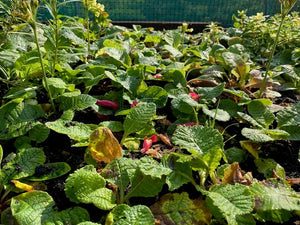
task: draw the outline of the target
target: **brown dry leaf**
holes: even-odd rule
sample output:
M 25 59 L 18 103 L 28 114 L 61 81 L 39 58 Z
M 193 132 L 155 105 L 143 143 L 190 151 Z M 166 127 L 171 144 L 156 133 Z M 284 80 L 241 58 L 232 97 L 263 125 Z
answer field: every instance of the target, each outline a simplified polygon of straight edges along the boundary
M 290 186 L 291 184 L 291 186 L 296 184 L 300 184 L 300 178 L 289 178 L 285 180 L 287 181 Z
M 224 177 L 222 181 L 222 184 L 233 184 L 238 183 L 246 185 L 248 185 L 252 184 L 253 180 L 253 178 L 251 172 L 246 173 L 246 174 L 240 169 L 239 164 L 238 162 L 234 162 L 224 170 Z
M 93 158 L 98 162 L 110 163 L 113 160 L 122 156 L 122 149 L 118 141 L 113 134 L 109 128 L 105 127 L 99 127 L 90 135 L 90 139 L 88 148 Z
M 219 85 L 215 80 L 211 79 L 206 79 L 194 78 L 196 79 L 192 79 L 188 81 L 188 84 L 194 87 L 215 87 Z

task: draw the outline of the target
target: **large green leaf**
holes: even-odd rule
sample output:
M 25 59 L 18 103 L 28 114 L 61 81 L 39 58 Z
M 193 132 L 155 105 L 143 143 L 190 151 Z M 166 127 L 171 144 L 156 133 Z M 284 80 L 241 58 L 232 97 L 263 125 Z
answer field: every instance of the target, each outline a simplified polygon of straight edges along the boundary
M 250 194 L 248 189 L 246 186 L 239 184 L 232 185 L 228 184 L 224 185 L 215 185 L 211 187 L 209 191 L 204 191 L 207 197 L 206 202 L 207 206 L 215 217 L 218 219 L 224 218 L 227 220 L 228 224 L 232 225 L 237 224 L 236 220 L 237 216 L 249 214 L 253 210 L 254 204 L 254 197 Z
M 216 119 L 216 120 L 225 122 L 230 120 L 230 116 L 229 113 L 221 109 L 213 109 L 209 110 L 205 105 L 202 109 L 204 114 L 205 114 L 212 118 L 212 119 Z
M 67 178 L 65 188 L 66 196 L 72 201 L 76 203 L 87 203 L 85 204 L 92 203 L 97 207 L 101 209 L 106 210 L 112 209 L 115 205 L 115 196 L 113 192 L 109 189 L 105 188 L 106 183 L 104 178 L 100 174 L 96 172 L 96 170 L 93 166 L 89 165 L 77 170 Z
M 110 58 L 111 56 L 111 60 L 109 61 L 113 62 L 111 63 L 117 66 L 122 66 L 126 68 L 128 68 L 131 64 L 131 59 L 127 52 L 125 50 L 119 49 L 112 47 L 106 47 L 105 46 L 104 51 Z
M 243 136 L 244 136 L 251 140 L 251 141 L 258 142 L 265 142 L 272 141 L 276 140 L 280 138 L 285 138 L 289 136 L 289 135 L 290 134 L 283 130 L 279 130 L 275 129 L 273 130 L 263 129 L 259 129 L 243 128 L 241 132 Z
M 282 184 L 276 180 L 267 180 L 264 184 L 255 183 L 250 186 L 250 192 L 256 198 L 255 210 L 258 216 L 263 220 L 268 221 L 272 221 L 278 223 L 282 223 L 288 221 L 295 211 L 300 211 L 300 206 L 299 202 L 300 200 L 300 196 L 290 187 L 286 184 Z
M 212 216 L 211 214 L 205 206 L 204 200 L 197 199 L 191 200 L 186 192 L 182 193 L 170 193 L 165 195 L 157 202 L 151 206 L 151 210 L 157 220 L 161 221 L 164 224 L 198 224 L 200 225 L 205 224 L 209 224 Z
M 153 103 L 139 103 L 138 105 L 134 107 L 132 111 L 126 116 L 123 126 L 124 128 L 124 134 L 123 138 L 128 136 L 128 135 L 138 131 L 142 130 L 146 124 L 150 121 L 155 114 L 156 112 L 156 105 Z
M 193 114 L 195 111 L 195 109 L 193 108 L 199 107 L 199 108 L 203 106 L 204 105 L 200 104 L 193 99 L 192 99 L 190 95 L 186 94 L 182 94 L 172 99 L 171 103 L 174 109 L 178 110 L 183 113 L 189 114 Z
M 266 128 L 269 128 L 269 125 L 274 121 L 275 117 L 271 111 L 260 101 L 255 101 L 250 102 L 248 106 L 248 111 L 253 118 L 260 124 Z
M 26 149 L 21 149 L 12 160 L 5 165 L 0 172 L 0 177 L 2 178 L 0 181 L 0 186 L 13 179 L 18 179 L 30 176 L 34 174 L 35 172 L 36 167 L 40 166 L 41 165 L 45 162 L 45 156 L 43 150 L 40 148 L 24 148 Z
M 26 225 L 39 225 L 74 224 L 89 220 L 89 216 L 88 212 L 84 209 L 79 207 L 70 208 L 60 212 L 58 212 L 54 209 L 55 205 L 53 200 L 50 195 L 45 192 L 39 191 L 30 191 L 32 192 L 27 192 L 12 198 L 11 207 L 12 214 L 19 224 Z
M 158 86 L 151 86 L 148 88 L 143 92 L 138 95 L 138 98 L 143 102 L 151 102 L 155 103 L 157 108 L 161 108 L 165 106 L 168 98 L 168 93 L 162 88 Z
M 129 185 L 130 181 L 131 174 L 134 172 L 137 166 L 138 162 L 137 160 L 133 160 L 129 158 L 125 158 L 123 157 L 115 160 L 110 163 L 102 170 L 101 175 L 109 182 L 114 184 L 119 187 L 121 202 L 124 197 L 125 190 L 128 185 Z
M 155 223 L 154 217 L 148 207 L 143 205 L 138 205 L 131 207 L 127 205 L 123 204 L 121 204 L 112 210 L 108 216 L 106 222 L 106 224 L 122 225 L 134 225 L 132 224 L 139 225 L 154 225 Z
M 77 95 L 75 96 L 69 93 L 65 93 L 64 95 L 59 96 L 56 100 L 59 104 L 60 110 L 82 110 L 92 106 L 96 103 L 96 99 L 90 95 L 84 94 Z
M 37 119 L 45 115 L 39 106 L 27 104 L 23 102 L 22 103 L 22 99 L 15 99 L 4 105 L 0 109 L 0 140 L 8 140 L 25 134 L 31 129 L 39 123 Z
M 71 170 L 70 166 L 67 163 L 63 162 L 57 162 L 55 163 L 49 163 L 41 165 L 35 168 L 35 172 L 33 176 L 27 177 L 28 180 L 36 181 L 40 181 L 52 179 L 59 177 L 67 173 Z
M 195 92 L 201 96 L 201 100 L 202 99 L 208 100 L 208 101 L 213 99 L 214 98 L 218 97 L 223 92 L 225 85 L 225 83 L 223 83 L 215 87 L 199 87 L 195 88 Z
M 48 122 L 44 125 L 50 129 L 55 131 L 55 132 L 67 135 L 72 139 L 78 141 L 87 141 L 92 133 L 96 127 L 96 125 L 91 125 L 79 122 L 74 121 L 69 121 L 61 119 L 52 122 Z
M 164 166 L 160 164 L 156 161 L 151 158 L 143 158 L 139 160 L 139 162 L 138 167 L 130 177 L 131 188 L 129 192 L 127 194 L 125 198 L 128 199 L 131 197 L 152 197 L 156 195 L 161 191 L 163 186 L 165 182 L 165 177 L 171 173 L 172 171 L 168 168 L 162 167 Z
M 291 107 L 287 107 L 281 111 L 277 113 L 277 115 L 276 119 L 278 124 L 277 127 L 280 128 L 286 126 L 291 126 L 291 125 L 295 126 L 299 126 L 300 124 L 300 102 Z
M 183 148 L 187 149 L 190 152 L 194 154 L 204 155 L 214 149 L 222 149 L 223 147 L 223 139 L 221 134 L 216 130 L 210 127 L 196 126 L 181 126 L 181 125 L 176 128 L 172 139 L 175 144 L 177 144 Z
M 171 169 L 172 171 L 167 177 L 166 183 L 168 184 L 170 192 L 171 191 L 173 191 L 180 187 L 184 184 L 189 182 L 194 179 L 193 178 L 192 173 L 192 169 L 190 163 L 191 162 L 181 162 L 179 161 L 182 155 L 180 154 L 164 154 L 162 160 L 162 164 L 166 167 Z
M 294 141 L 300 141 L 300 126 L 298 125 L 290 125 L 286 126 L 282 126 L 281 129 L 281 130 L 285 131 L 290 135 L 283 138 L 289 140 Z

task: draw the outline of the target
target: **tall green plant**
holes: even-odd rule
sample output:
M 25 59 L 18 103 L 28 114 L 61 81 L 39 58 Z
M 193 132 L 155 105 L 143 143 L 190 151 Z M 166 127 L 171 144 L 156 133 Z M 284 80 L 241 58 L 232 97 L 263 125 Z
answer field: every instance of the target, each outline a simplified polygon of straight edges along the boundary
M 280 32 L 285 18 L 291 10 L 295 4 L 298 0 L 279 0 L 279 1 L 281 4 L 281 19 L 277 32 L 273 45 L 271 52 L 269 56 L 268 62 L 266 68 L 266 72 L 265 72 L 263 81 L 258 94 L 257 96 L 259 99 L 261 95 L 265 88 L 265 86 L 272 59 L 274 55 L 275 51 L 278 41 Z
M 32 28 L 34 35 L 35 42 L 37 49 L 41 66 L 43 74 L 43 84 L 45 88 L 49 95 L 51 106 L 55 112 L 55 108 L 52 95 L 48 84 L 45 66 L 44 67 L 43 59 L 39 42 L 37 31 L 37 12 L 39 7 L 39 3 L 38 0 L 22 0 L 20 3 L 20 8 L 24 15 L 24 18 L 26 22 Z

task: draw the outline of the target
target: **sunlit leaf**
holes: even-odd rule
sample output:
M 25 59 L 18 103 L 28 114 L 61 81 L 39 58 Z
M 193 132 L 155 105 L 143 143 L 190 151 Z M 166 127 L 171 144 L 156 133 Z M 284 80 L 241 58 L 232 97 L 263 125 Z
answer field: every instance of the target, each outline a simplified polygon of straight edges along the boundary
M 52 198 L 48 193 L 40 191 L 30 191 L 32 192 L 27 192 L 12 198 L 11 207 L 12 214 L 19 224 L 30 225 L 46 225 L 44 224 L 55 225 L 59 221 L 63 224 L 76 224 L 85 221 L 89 220 L 89 216 L 88 212 L 84 209 L 80 207 L 76 207 L 67 209 L 60 212 L 55 210 L 55 204 Z
M 94 167 L 89 165 L 77 170 L 67 178 L 65 188 L 66 196 L 72 201 L 76 203 L 87 203 L 85 204 L 92 203 L 97 207 L 101 209 L 106 210 L 112 209 L 115 205 L 115 196 L 110 189 L 105 188 L 105 179 L 98 173 Z
M 89 142 L 89 146 L 88 147 L 92 156 L 97 162 L 101 162 L 102 161 L 106 163 L 113 161 L 113 160 L 122 156 L 122 149 L 118 141 L 108 127 L 100 127 L 93 131 L 93 132 L 90 136 Z
M 263 184 L 255 183 L 251 185 L 249 190 L 256 200 L 255 209 L 258 216 L 266 221 L 272 221 L 278 223 L 282 223 L 288 221 L 295 211 L 299 211 L 300 207 L 299 203 L 300 199 L 299 195 L 286 184 L 282 184 L 275 180 L 271 181 L 271 180 L 266 182 Z
M 195 199 L 193 200 L 189 198 L 188 193 L 185 192 L 181 193 L 173 193 L 175 194 L 170 193 L 162 196 L 160 200 L 151 206 L 151 210 L 154 215 L 156 220 L 160 221 L 160 223 L 165 224 L 198 224 L 200 225 L 205 224 L 209 224 L 212 216 L 208 209 L 207 209 L 203 200 L 199 199 Z
M 122 203 L 115 208 L 111 211 L 107 218 L 106 222 L 110 224 L 112 223 L 116 225 L 123 225 L 128 224 L 128 225 L 132 224 L 147 225 L 153 225 L 155 224 L 154 217 L 148 207 L 143 205 L 138 205 L 131 207 Z
M 215 217 L 219 219 L 223 217 L 227 220 L 228 224 L 236 224 L 236 220 L 237 216 L 249 214 L 253 210 L 254 204 L 254 197 L 250 195 L 247 187 L 243 185 L 239 184 L 231 185 L 229 184 L 215 185 L 211 187 L 209 191 L 205 192 L 207 197 L 206 202 L 207 206 Z

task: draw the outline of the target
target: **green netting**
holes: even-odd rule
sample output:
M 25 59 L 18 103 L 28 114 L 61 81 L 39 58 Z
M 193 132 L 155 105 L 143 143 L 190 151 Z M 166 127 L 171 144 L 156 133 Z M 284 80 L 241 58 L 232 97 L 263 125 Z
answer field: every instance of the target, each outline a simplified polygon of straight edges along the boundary
M 258 12 L 262 12 L 266 15 L 273 15 L 280 12 L 280 4 L 278 0 L 229 0 L 231 1 L 225 0 L 99 0 L 97 1 L 105 5 L 105 9 L 109 13 L 111 21 L 161 21 L 192 22 L 212 22 L 210 21 L 220 22 L 223 27 L 232 26 L 232 14 L 236 14 L 238 10 L 247 10 L 247 15 L 253 15 Z M 61 9 L 60 14 L 63 14 L 71 16 L 83 16 L 83 6 L 81 2 L 73 2 Z M 293 10 L 294 11 L 300 11 L 300 2 L 298 1 Z M 43 17 L 46 18 L 45 14 Z

